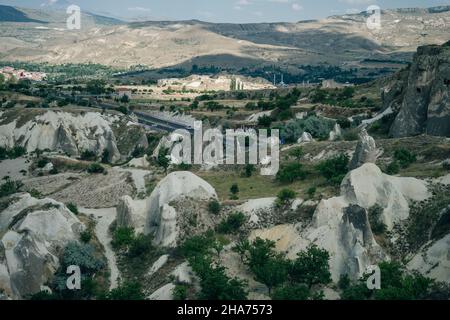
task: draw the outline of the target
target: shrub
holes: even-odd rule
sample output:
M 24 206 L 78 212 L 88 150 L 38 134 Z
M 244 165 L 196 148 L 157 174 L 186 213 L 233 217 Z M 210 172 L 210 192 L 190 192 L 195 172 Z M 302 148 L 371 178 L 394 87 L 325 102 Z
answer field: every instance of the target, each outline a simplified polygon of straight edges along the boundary
M 213 199 L 215 200 L 211 200 L 208 204 L 208 211 L 211 213 L 216 215 L 220 213 L 221 207 L 220 203 L 217 200 Z
M 307 193 L 309 197 L 309 198 L 313 198 L 317 190 L 317 188 L 315 187 L 310 187 L 307 191 Z
M 78 215 L 79 213 L 79 212 L 78 208 L 76 204 L 71 202 L 72 203 L 68 203 L 67 206 L 67 207 L 73 214 Z
M 394 175 L 399 173 L 400 171 L 400 166 L 398 162 L 396 161 L 392 161 L 386 168 L 385 170 L 386 174 L 390 175 Z
M 105 169 L 101 164 L 97 163 L 91 163 L 87 168 L 87 172 L 91 174 L 98 174 L 105 173 Z
M 113 234 L 113 238 L 111 242 L 111 245 L 116 249 L 122 248 L 131 244 L 133 241 L 135 237 L 134 228 L 122 227 L 116 229 Z
M 311 246 L 305 251 L 299 252 L 296 259 L 291 266 L 290 275 L 296 282 L 305 284 L 310 290 L 313 285 L 321 284 L 325 285 L 331 282 L 331 274 L 329 270 L 329 261 L 330 257 L 328 252 L 315 246 Z
M 211 232 L 207 232 L 207 233 L 189 238 L 180 246 L 180 250 L 182 255 L 187 258 L 193 257 L 199 255 L 206 255 L 211 248 L 214 240 L 214 234 Z
M 89 243 L 91 241 L 92 237 L 92 232 L 90 230 L 87 230 L 83 231 L 80 235 L 80 240 L 84 243 Z
M 283 139 L 288 143 L 295 143 L 301 136 L 304 132 L 308 132 L 314 137 L 320 139 L 327 139 L 331 130 L 332 132 L 335 122 L 332 120 L 322 118 L 315 116 L 311 116 L 304 119 L 298 119 L 289 121 L 281 128 L 280 135 L 281 139 Z
M 239 187 L 237 183 L 234 183 L 230 188 L 230 192 L 232 195 L 236 195 L 238 194 L 240 190 L 239 191 Z
M 445 160 L 447 161 L 444 161 L 442 165 L 445 170 L 450 170 L 450 160 Z
M 289 284 L 287 285 L 286 285 L 276 289 L 273 294 L 272 297 L 273 300 L 285 300 L 289 301 L 300 300 L 308 300 L 310 297 L 310 292 L 308 288 L 304 285 L 293 284 Z
M 219 224 L 217 228 L 218 232 L 225 234 L 235 233 L 235 232 L 239 230 L 242 225 L 246 222 L 246 216 L 241 212 L 237 212 L 239 213 L 235 213 L 231 214 L 224 220 Z
M 80 267 L 82 274 L 91 275 L 105 267 L 105 262 L 95 257 L 95 251 L 94 247 L 88 244 L 80 244 L 76 242 L 71 242 L 65 247 L 62 258 L 62 269 L 64 273 L 68 266 L 76 265 Z
M 23 186 L 22 182 L 18 181 L 13 181 L 9 179 L 7 179 L 6 182 L 0 185 L 0 197 L 5 197 L 13 194 L 19 192 L 20 188 Z
M 286 206 L 290 205 L 293 200 L 295 199 L 296 195 L 296 194 L 293 190 L 289 189 L 283 189 L 278 193 L 276 203 L 278 207 Z
M 144 294 L 143 293 L 141 284 L 138 282 L 125 282 L 118 287 L 110 291 L 106 296 L 106 300 L 130 300 L 134 301 L 139 300 L 144 300 L 145 298 Z
M 303 180 L 307 177 L 307 172 L 303 169 L 303 165 L 299 163 L 291 163 L 281 167 L 276 176 L 276 178 L 279 182 L 284 183 L 292 183 L 297 180 Z
M 244 173 L 243 171 L 244 176 L 248 178 L 252 176 L 254 171 L 256 171 L 255 165 L 250 164 L 246 164 L 244 168 Z
M 342 154 L 331 159 L 326 160 L 317 165 L 318 170 L 327 180 L 329 182 L 336 185 L 340 184 L 342 180 L 348 171 L 349 158 L 346 154 Z
M 187 287 L 184 285 L 176 285 L 174 289 L 173 290 L 173 299 L 176 301 L 182 301 L 187 299 Z
M 412 153 L 405 149 L 402 148 L 400 149 L 395 150 L 394 155 L 394 159 L 399 162 L 400 167 L 405 169 L 405 168 L 409 167 L 412 163 L 416 162 L 417 160 L 416 156 Z
M 88 150 L 84 150 L 80 155 L 80 159 L 86 161 L 95 161 L 97 157 L 95 153 L 92 151 Z
M 198 300 L 243 300 L 247 299 L 247 293 L 245 290 L 245 282 L 242 281 L 236 278 L 231 278 L 226 275 L 224 266 L 215 266 L 209 257 L 205 256 L 196 256 L 188 260 L 190 265 L 191 265 L 193 270 L 199 277 L 201 290 L 198 295 Z
M 258 126 L 266 128 L 269 128 L 271 125 L 273 120 L 271 116 L 265 115 L 261 117 L 259 117 L 258 122 Z
M 142 234 L 139 234 L 138 236 L 133 239 L 132 239 L 131 243 L 129 247 L 128 255 L 133 258 L 138 257 L 153 249 L 151 236 L 147 236 Z
M 303 149 L 301 147 L 297 147 L 297 148 L 292 149 L 289 151 L 289 155 L 299 161 L 300 161 L 304 154 Z

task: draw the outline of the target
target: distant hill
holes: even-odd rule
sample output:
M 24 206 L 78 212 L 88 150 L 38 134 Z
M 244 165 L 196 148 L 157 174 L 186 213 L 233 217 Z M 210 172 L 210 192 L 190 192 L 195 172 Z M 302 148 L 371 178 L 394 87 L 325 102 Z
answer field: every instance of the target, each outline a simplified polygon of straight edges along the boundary
M 46 23 L 46 22 L 29 18 L 25 13 L 11 6 L 0 5 L 0 22 L 13 22 L 34 23 Z

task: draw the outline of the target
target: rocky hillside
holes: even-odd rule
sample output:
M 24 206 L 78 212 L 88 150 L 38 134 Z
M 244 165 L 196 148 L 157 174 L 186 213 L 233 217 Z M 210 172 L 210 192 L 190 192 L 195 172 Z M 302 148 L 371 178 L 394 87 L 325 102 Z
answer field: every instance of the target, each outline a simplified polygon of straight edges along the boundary
M 418 46 L 426 44 L 442 44 L 450 38 L 450 34 L 446 26 L 450 21 L 450 12 L 448 7 L 426 10 L 389 10 L 383 12 L 383 28 L 378 31 L 370 31 L 366 25 L 367 16 L 363 14 L 336 16 L 317 21 L 307 21 L 295 23 L 229 24 L 214 24 L 195 21 L 161 22 L 147 22 L 113 25 L 100 21 L 94 16 L 83 16 L 83 29 L 79 32 L 65 32 L 65 15 L 52 11 L 22 9 L 30 19 L 44 20 L 46 24 L 30 23 L 1 23 L 0 34 L 2 45 L 0 56 L 2 60 L 14 60 L 55 63 L 84 63 L 91 62 L 120 67 L 128 67 L 134 65 L 145 65 L 152 68 L 180 65 L 215 65 L 225 67 L 242 67 L 268 65 L 290 66 L 296 68 L 300 65 L 326 63 L 342 66 L 342 63 L 353 66 L 380 67 L 410 59 L 410 52 L 414 52 Z
M 450 137 L 450 42 L 440 46 L 425 46 L 419 48 L 411 66 L 393 77 L 389 83 L 384 89 L 383 95 L 385 108 L 390 108 L 398 113 L 391 128 L 391 135 L 395 137 L 403 137 L 424 134 Z
M 37 150 L 49 150 L 77 157 L 84 152 L 91 152 L 98 157 L 106 156 L 105 160 L 114 163 L 130 156 L 136 147 L 147 147 L 145 132 L 136 125 L 130 124 L 130 118 L 118 115 L 103 115 L 97 112 L 89 112 L 73 110 L 69 112 L 61 111 L 29 110 L 25 113 L 21 110 L 9 110 L 0 113 L 0 146 L 9 149 L 19 146 L 24 148 L 28 152 L 33 152 Z

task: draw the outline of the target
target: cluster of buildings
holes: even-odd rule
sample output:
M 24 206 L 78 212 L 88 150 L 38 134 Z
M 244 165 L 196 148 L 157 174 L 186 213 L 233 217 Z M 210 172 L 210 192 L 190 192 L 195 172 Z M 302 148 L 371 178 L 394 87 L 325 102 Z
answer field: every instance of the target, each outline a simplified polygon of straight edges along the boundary
M 11 79 L 12 78 L 14 78 L 18 80 L 26 79 L 34 81 L 43 81 L 47 76 L 47 74 L 42 72 L 33 72 L 27 71 L 23 69 L 16 69 L 12 67 L 6 66 L 7 67 L 0 68 L 0 73 L 4 76 L 7 81 Z

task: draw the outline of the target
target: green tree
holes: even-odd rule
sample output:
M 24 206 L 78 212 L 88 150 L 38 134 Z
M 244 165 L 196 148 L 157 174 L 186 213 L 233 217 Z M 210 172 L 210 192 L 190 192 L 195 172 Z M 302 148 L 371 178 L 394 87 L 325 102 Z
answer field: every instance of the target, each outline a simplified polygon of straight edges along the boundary
M 146 299 L 143 293 L 141 284 L 138 282 L 126 282 L 111 290 L 110 292 L 106 294 L 106 300 L 131 300 L 133 301 L 142 300 Z
M 215 215 L 219 214 L 221 210 L 221 206 L 219 202 L 217 200 L 213 199 L 208 204 L 208 211 L 213 214 Z
M 291 278 L 298 283 L 304 283 L 310 290 L 313 285 L 321 284 L 325 285 L 331 282 L 331 274 L 329 270 L 329 254 L 326 250 L 318 248 L 317 246 L 311 246 L 305 251 L 299 252 L 296 259 L 291 266 L 290 273 Z
M 307 177 L 307 172 L 303 169 L 303 165 L 299 163 L 291 163 L 281 167 L 277 174 L 276 178 L 279 182 L 284 183 L 292 183 L 295 181 L 299 180 L 303 180 Z
M 304 285 L 300 284 L 288 284 L 283 286 L 276 289 L 273 294 L 272 297 L 273 300 L 306 300 L 310 299 L 310 292 L 308 288 Z
M 218 225 L 217 230 L 219 232 L 224 234 L 228 234 L 237 232 L 247 219 L 245 215 L 241 212 L 239 212 L 231 214 Z
M 282 207 L 289 206 L 295 198 L 296 196 L 296 192 L 290 189 L 283 189 L 277 194 L 276 204 L 278 207 Z
M 167 170 L 170 165 L 171 160 L 169 156 L 169 150 L 170 149 L 162 147 L 164 148 L 160 148 L 157 158 L 157 164 L 163 168 L 164 168 L 165 173 L 167 173 Z
M 348 171 L 349 158 L 346 154 L 342 154 L 332 158 L 324 161 L 317 165 L 317 170 L 326 178 L 328 182 L 335 184 L 341 184 L 342 180 Z
M 302 158 L 304 154 L 303 148 L 299 147 L 292 149 L 289 151 L 289 155 L 292 157 L 293 157 L 298 161 L 300 161 Z

